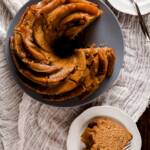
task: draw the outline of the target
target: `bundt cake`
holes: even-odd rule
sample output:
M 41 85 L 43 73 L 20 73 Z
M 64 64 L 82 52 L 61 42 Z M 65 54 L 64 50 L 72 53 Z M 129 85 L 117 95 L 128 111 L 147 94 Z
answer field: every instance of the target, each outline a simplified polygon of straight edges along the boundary
M 102 14 L 102 11 L 96 4 L 86 0 L 42 0 L 42 1 L 27 8 L 24 13 L 19 22 L 14 29 L 13 35 L 10 40 L 11 52 L 13 59 L 15 65 L 17 69 L 19 74 L 24 77 L 28 81 L 27 85 L 31 90 L 44 96 L 51 101 L 63 101 L 74 97 L 79 96 L 83 98 L 93 92 L 100 84 L 104 79 L 112 74 L 115 61 L 115 53 L 113 49 L 105 47 L 97 48 L 92 47 L 88 48 L 75 48 L 73 52 L 70 56 L 66 57 L 61 57 L 55 54 L 54 44 L 56 40 L 62 37 L 72 40 L 74 40 L 77 36 L 80 33 L 91 23 Z M 62 52 L 62 49 L 58 50 Z

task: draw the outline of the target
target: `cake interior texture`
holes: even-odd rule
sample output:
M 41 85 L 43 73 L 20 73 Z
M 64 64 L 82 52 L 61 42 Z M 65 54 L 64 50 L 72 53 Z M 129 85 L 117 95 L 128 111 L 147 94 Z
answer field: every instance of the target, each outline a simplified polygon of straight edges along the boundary
M 123 150 L 123 149 L 132 139 L 132 134 L 120 123 L 113 119 L 106 117 L 100 117 L 93 119 L 88 125 L 88 126 L 84 131 L 81 136 L 81 139 L 84 144 L 85 144 L 85 148 L 82 149 L 85 150 Z

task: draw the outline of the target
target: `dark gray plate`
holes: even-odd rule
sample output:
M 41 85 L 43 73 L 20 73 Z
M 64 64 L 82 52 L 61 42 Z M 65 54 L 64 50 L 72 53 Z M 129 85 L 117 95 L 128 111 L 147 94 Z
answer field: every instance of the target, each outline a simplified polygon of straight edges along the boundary
M 25 84 L 25 80 L 21 77 L 19 76 L 15 67 L 12 60 L 10 53 L 9 40 L 11 35 L 12 35 L 14 27 L 20 18 L 27 6 L 36 3 L 41 0 L 30 0 L 28 3 L 23 6 L 14 18 L 11 23 L 8 31 L 5 46 L 6 55 L 10 69 L 19 85 L 21 86 L 24 91 L 32 97 L 44 103 L 50 104 L 50 105 L 62 107 L 66 107 L 84 104 L 89 102 L 91 101 L 109 88 L 116 79 L 119 73 L 122 66 L 123 60 L 123 52 L 124 46 L 122 33 L 118 22 L 116 18 L 112 12 L 105 3 L 101 2 L 97 0 L 93 0 L 93 2 L 97 3 L 102 8 L 104 13 L 103 14 L 101 18 L 97 20 L 94 24 L 87 28 L 87 29 L 84 36 L 84 40 L 86 44 L 95 43 L 98 47 L 101 43 L 102 44 L 106 45 L 115 49 L 117 57 L 115 67 L 113 74 L 110 78 L 105 80 L 97 90 L 91 95 L 87 98 L 83 100 L 81 100 L 77 97 L 64 102 L 49 102 L 48 99 L 44 98 L 40 95 L 30 90 Z

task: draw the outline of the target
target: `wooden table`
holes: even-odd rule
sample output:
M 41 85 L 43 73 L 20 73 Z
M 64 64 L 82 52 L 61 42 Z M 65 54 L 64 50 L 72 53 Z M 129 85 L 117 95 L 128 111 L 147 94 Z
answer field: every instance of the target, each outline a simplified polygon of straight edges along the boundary
M 137 124 L 142 137 L 142 143 L 143 141 L 142 150 L 150 150 L 150 108 L 148 108 L 145 112 L 140 119 Z

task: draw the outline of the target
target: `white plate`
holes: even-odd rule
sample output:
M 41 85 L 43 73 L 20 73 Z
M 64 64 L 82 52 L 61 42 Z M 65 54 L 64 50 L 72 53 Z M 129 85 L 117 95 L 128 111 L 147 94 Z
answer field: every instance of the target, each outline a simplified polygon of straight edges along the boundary
M 108 0 L 108 1 L 113 7 L 122 12 L 125 13 L 133 15 L 137 15 L 137 13 L 133 5 L 130 1 L 131 0 Z M 137 3 L 139 7 L 142 14 L 144 15 L 150 13 L 150 0 L 136 0 Z
M 117 120 L 121 123 L 132 133 L 133 137 L 133 138 L 131 142 L 131 150 L 141 150 L 141 147 L 142 143 L 140 134 L 136 125 L 131 119 L 131 118 L 124 113 L 119 109 L 114 107 L 108 106 L 97 106 L 90 108 L 85 111 L 74 120 L 71 125 L 69 130 L 67 142 L 67 150 L 82 150 L 83 146 L 83 144 L 80 139 L 81 135 L 91 119 L 92 119 L 99 116 L 104 116 L 113 118 Z

